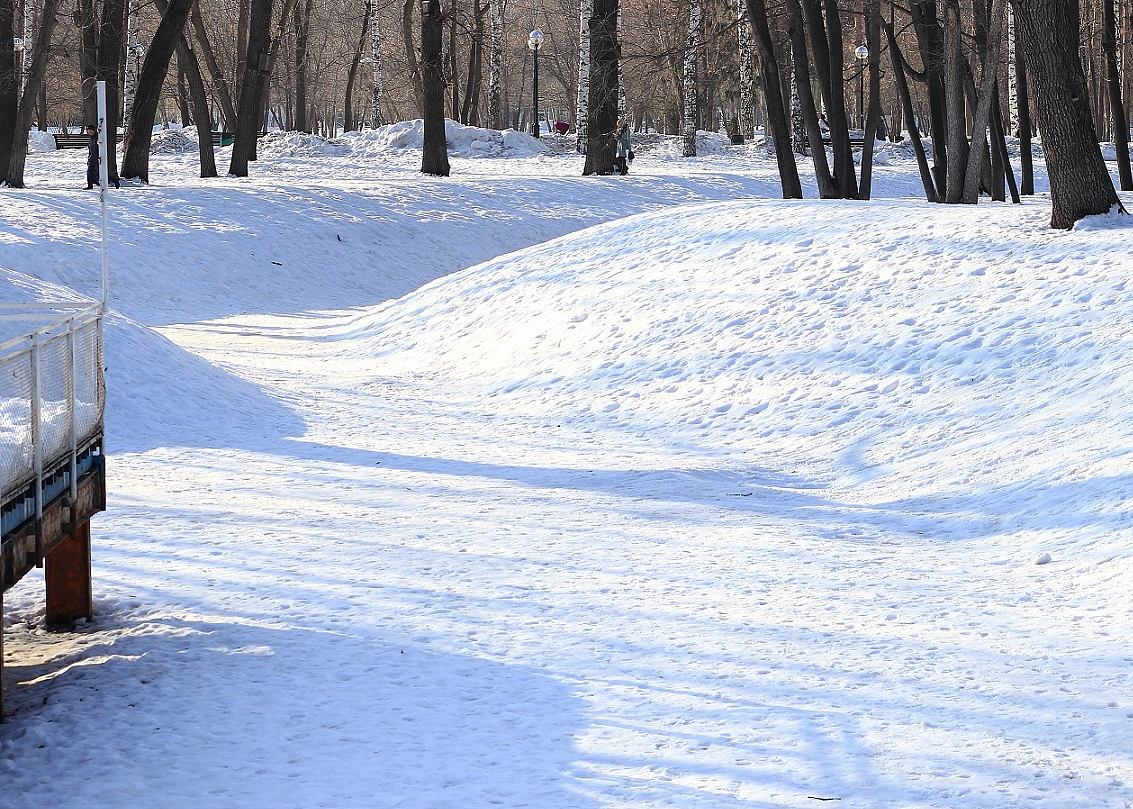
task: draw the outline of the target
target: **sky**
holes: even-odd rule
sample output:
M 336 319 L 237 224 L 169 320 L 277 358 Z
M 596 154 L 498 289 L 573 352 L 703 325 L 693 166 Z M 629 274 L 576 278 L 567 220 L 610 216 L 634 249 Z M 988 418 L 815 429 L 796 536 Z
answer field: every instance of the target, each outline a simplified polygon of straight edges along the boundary
M 780 201 L 773 158 L 703 132 L 698 158 L 682 158 L 679 138 L 639 137 L 629 176 L 585 177 L 568 141 L 449 125 L 451 178 L 419 174 L 420 124 L 405 123 L 328 142 L 310 136 L 271 135 L 247 178 L 199 178 L 191 131 L 156 136 L 150 184 L 109 191 L 110 315 L 106 323 L 108 510 L 92 520 L 95 617 L 68 634 L 44 630 L 42 582 L 34 573 L 4 595 L 6 721 L 0 727 L 2 807 L 545 809 L 764 809 L 832 805 L 873 809 L 1112 809 L 1133 806 L 1133 707 L 1129 679 L 1133 593 L 1129 331 L 1133 310 L 1128 216 L 1090 217 L 1072 231 L 1053 231 L 1039 152 L 1039 195 L 1019 205 L 940 206 L 923 202 L 911 150 L 879 147 L 872 201 L 840 201 Z M 0 274 L 8 300 L 100 295 L 99 192 L 85 191 L 82 149 L 30 154 L 27 190 L 0 189 Z

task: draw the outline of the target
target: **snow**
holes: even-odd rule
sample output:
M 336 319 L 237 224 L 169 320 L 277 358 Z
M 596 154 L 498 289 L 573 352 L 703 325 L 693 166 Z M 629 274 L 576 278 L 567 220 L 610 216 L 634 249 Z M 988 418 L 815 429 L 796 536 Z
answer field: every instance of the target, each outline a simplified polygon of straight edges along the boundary
M 521 807 L 595 809 L 851 806 L 878 809 L 1133 806 L 1133 703 L 1129 690 L 1133 525 L 1129 496 L 1133 427 L 1127 333 L 1133 310 L 1129 218 L 1110 213 L 1065 232 L 1048 230 L 1049 199 L 950 207 L 923 203 L 911 153 L 886 146 L 871 202 L 779 199 L 774 162 L 756 145 L 733 147 L 706 133 L 700 158 L 680 159 L 678 139 L 642 138 L 629 177 L 584 177 L 569 140 L 449 126 L 452 177 L 419 175 L 419 127 L 408 123 L 330 141 L 280 133 L 265 142 L 250 178 L 200 179 L 193 150 L 155 154 L 149 186 L 110 191 L 113 310 L 107 333 L 109 509 L 93 521 L 96 617 L 69 635 L 43 631 L 42 582 L 32 575 L 4 595 L 7 720 L 0 728 L 0 787 L 4 807 Z M 84 192 L 81 149 L 31 154 L 28 191 L 3 190 L 0 260 L 8 300 L 52 294 L 98 295 L 97 192 Z

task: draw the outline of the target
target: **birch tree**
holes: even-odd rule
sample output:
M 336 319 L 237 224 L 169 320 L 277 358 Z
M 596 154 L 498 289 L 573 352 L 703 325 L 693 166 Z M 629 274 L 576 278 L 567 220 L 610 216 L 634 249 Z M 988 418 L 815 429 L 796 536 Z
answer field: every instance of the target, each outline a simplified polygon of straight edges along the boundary
M 503 101 L 503 22 L 504 0 L 489 0 L 489 76 L 488 99 L 488 126 L 497 129 L 505 128 Z
M 700 0 L 690 0 L 687 32 L 685 40 L 683 82 L 683 157 L 693 157 L 697 156 L 696 137 L 698 118 L 698 97 L 699 93 L 698 68 L 700 49 L 700 36 L 702 11 Z
M 591 53 L 590 46 L 591 42 L 590 19 L 593 12 L 593 0 L 580 0 L 579 63 L 576 120 L 576 149 L 579 154 L 585 154 L 588 140 L 589 102 Z

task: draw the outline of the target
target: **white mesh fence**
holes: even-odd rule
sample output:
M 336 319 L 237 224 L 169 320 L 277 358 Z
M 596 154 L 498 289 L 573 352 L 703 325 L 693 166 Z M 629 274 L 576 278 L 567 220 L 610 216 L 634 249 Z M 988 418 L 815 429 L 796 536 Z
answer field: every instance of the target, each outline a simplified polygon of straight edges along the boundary
M 12 305 L 0 307 L 0 317 L 8 327 L 18 324 L 23 326 L 23 334 L 0 345 L 0 487 L 5 493 L 24 483 L 70 454 L 78 446 L 101 431 L 105 399 L 102 356 L 102 313 L 98 305 L 65 313 L 44 313 L 40 303 L 38 312 L 17 311 L 29 308 Z

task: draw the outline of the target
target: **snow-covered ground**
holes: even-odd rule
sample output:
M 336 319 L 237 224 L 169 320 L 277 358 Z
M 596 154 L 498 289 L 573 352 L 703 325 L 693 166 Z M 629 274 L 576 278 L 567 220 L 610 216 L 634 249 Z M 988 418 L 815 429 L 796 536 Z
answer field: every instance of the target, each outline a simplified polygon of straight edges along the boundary
M 150 186 L 112 191 L 112 309 L 107 338 L 110 505 L 94 522 L 96 619 L 68 636 L 42 630 L 42 583 L 30 577 L 4 595 L 7 720 L 0 728 L 0 804 L 6 809 L 59 808 L 612 809 L 850 806 L 872 809 L 1110 809 L 1133 806 L 1133 597 L 1133 370 L 1129 369 L 1133 250 L 1123 217 L 1096 217 L 1071 232 L 1050 231 L 1048 200 L 954 208 L 923 203 L 912 157 L 886 146 L 871 202 L 779 201 L 773 163 L 756 146 L 728 147 L 706 135 L 701 158 L 680 159 L 676 141 L 643 143 L 629 177 L 586 177 L 563 142 L 453 128 L 453 176 L 421 177 L 411 124 L 334 143 L 277 135 L 265 142 L 250 179 L 201 179 L 181 132 L 154 159 Z M 82 191 L 83 152 L 33 153 L 25 191 L 0 190 L 0 270 L 9 300 L 54 284 L 98 294 L 97 192 Z

